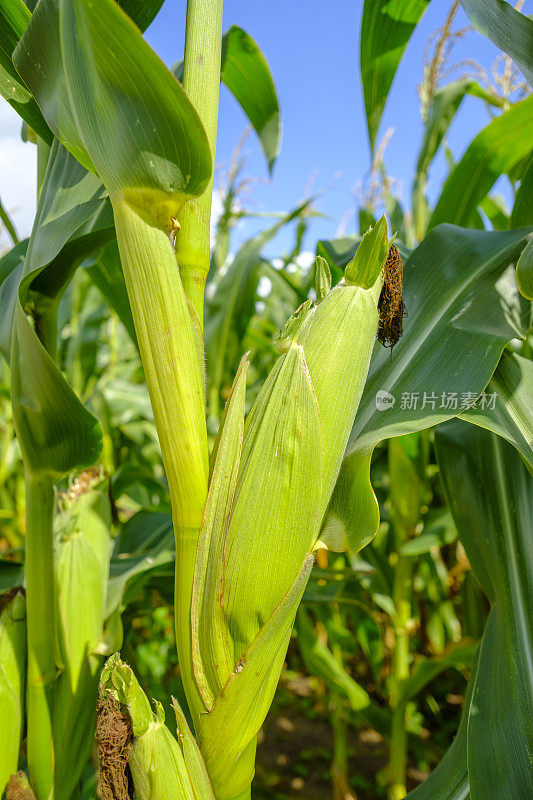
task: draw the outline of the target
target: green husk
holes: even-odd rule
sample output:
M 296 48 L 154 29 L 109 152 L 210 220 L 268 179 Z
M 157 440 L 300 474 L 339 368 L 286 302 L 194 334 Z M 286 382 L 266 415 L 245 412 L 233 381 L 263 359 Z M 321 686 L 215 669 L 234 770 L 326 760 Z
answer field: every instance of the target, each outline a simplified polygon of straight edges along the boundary
M 329 543 L 319 540 L 321 525 L 340 467 L 341 461 L 365 383 L 378 325 L 377 304 L 383 281 L 381 271 L 388 252 L 381 248 L 383 259 L 373 285 L 367 289 L 355 284 L 365 281 L 370 269 L 364 264 L 353 267 L 352 282 L 343 281 L 326 294 L 327 275 L 318 264 L 319 304 L 304 304 L 279 335 L 284 352 L 272 370 L 244 423 L 246 357 L 239 368 L 215 447 L 210 488 L 198 547 L 193 597 L 192 623 L 194 675 L 204 706 L 192 709 L 200 746 L 218 800 L 247 798 L 254 771 L 256 736 L 271 703 L 285 655 L 294 619 L 313 561 L 313 550 Z
M 0 796 L 5 788 L 11 775 L 17 771 L 24 716 L 25 675 L 26 669 L 26 604 L 22 588 L 0 595 L 0 729 L 2 733 L 2 746 L 0 750 Z
M 179 729 L 179 741 L 174 738 L 165 723 L 165 716 L 161 704 L 156 702 L 155 713 L 151 708 L 148 699 L 140 687 L 131 669 L 115 654 L 107 662 L 102 673 L 100 684 L 99 716 L 97 728 L 97 739 L 100 744 L 100 766 L 99 793 L 103 800 L 110 800 L 116 796 L 116 774 L 111 784 L 109 774 L 116 770 L 117 763 L 121 762 L 131 773 L 137 800 L 168 800 L 173 797 L 182 800 L 215 800 L 200 754 L 177 703 L 175 705 Z M 114 753 L 112 758 L 102 758 L 102 742 L 106 741 L 113 724 L 113 713 L 115 726 L 127 723 L 131 732 L 129 740 L 124 742 L 123 752 Z

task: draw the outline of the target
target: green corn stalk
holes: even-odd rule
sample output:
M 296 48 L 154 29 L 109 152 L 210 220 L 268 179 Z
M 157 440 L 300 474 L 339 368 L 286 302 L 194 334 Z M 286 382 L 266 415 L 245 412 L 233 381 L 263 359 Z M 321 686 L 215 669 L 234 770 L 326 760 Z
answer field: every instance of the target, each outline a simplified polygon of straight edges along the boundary
M 15 773 L 18 766 L 20 746 L 24 722 L 24 708 L 26 661 L 26 604 L 23 590 L 14 590 L 0 596 L 0 730 L 2 734 L 2 745 L 0 749 L 0 795 L 4 790 L 11 775 Z
M 108 575 L 109 571 L 111 517 L 107 481 L 101 479 L 96 471 L 86 471 L 72 486 L 66 496 L 60 497 L 59 512 L 55 521 L 55 551 L 54 555 L 56 654 L 58 673 L 54 688 L 52 729 L 56 754 L 54 776 L 54 800 L 70 800 L 90 755 L 95 722 L 95 711 L 99 674 L 101 670 Z
M 183 88 L 197 112 L 204 127 L 214 160 L 216 147 L 222 43 L 222 0 L 187 0 L 186 32 L 183 71 Z M 180 215 L 181 229 L 176 239 L 176 256 L 184 289 L 192 304 L 200 322 L 203 327 L 204 291 L 210 264 L 210 228 L 213 173 L 203 193 L 199 198 L 187 202 Z
M 211 482 L 198 549 L 192 603 L 192 649 L 195 679 L 203 703 L 192 708 L 200 746 L 218 800 L 243 800 L 250 796 L 257 734 L 273 698 L 298 605 L 314 560 L 314 549 L 327 545 L 320 537 L 322 519 L 328 505 L 366 379 L 378 324 L 378 301 L 383 281 L 382 271 L 389 247 L 385 219 L 365 236 L 363 251 L 350 263 L 344 280 L 329 292 L 326 265 L 319 262 L 320 299 L 317 304 L 306 303 L 282 330 L 280 346 L 283 351 L 244 422 L 247 358 L 242 360 L 215 445 Z
M 177 741 L 165 724 L 165 716 L 161 704 L 157 703 L 154 713 L 146 696 L 140 687 L 131 669 L 116 654 L 108 660 L 101 675 L 97 740 L 101 753 L 99 783 L 99 796 L 104 800 L 121 800 L 128 797 L 125 769 L 127 763 L 135 788 L 135 795 L 138 800 L 166 800 L 173 797 L 183 800 L 216 800 L 213 792 L 200 753 L 179 706 L 174 702 L 178 731 Z M 129 734 L 120 741 L 117 731 L 125 727 Z
M 394 642 L 390 683 L 391 729 L 390 733 L 389 778 L 388 792 L 390 800 L 400 800 L 406 796 L 406 774 L 408 755 L 408 733 L 406 727 L 406 699 L 401 696 L 402 683 L 410 676 L 411 666 L 409 623 L 411 619 L 413 594 L 412 588 L 413 556 L 401 552 L 403 547 L 414 534 L 415 527 L 419 520 L 424 487 L 414 460 L 407 453 L 401 437 L 389 440 L 389 463 L 391 515 L 395 537 L 396 553 L 393 588 L 394 615 L 393 620 Z M 419 451 L 423 451 L 421 434 L 411 436 Z
M 212 175 L 212 154 L 202 122 L 182 88 L 141 37 L 139 31 L 114 0 L 102 0 L 97 5 L 86 0 L 42 0 L 31 19 L 14 56 L 17 68 L 30 86 L 52 131 L 86 168 L 98 175 L 108 192 L 113 210 L 117 241 L 171 495 L 176 543 L 176 630 L 179 655 L 185 686 L 194 691 L 190 650 L 190 603 L 197 539 L 207 492 L 208 468 L 203 351 L 200 316 L 185 293 L 173 241 L 183 207 L 206 190 Z M 198 2 L 191 0 L 189 19 L 204 27 L 203 35 L 213 48 L 220 37 L 220 16 L 221 0 L 212 0 L 204 16 L 192 12 Z M 46 57 L 59 62 L 47 76 L 35 71 L 35 59 L 43 59 L 43 42 L 56 41 L 57 47 Z M 50 92 L 60 95 L 61 103 L 49 104 Z M 187 36 L 192 48 L 198 45 L 197 35 Z M 216 74 L 217 93 L 220 77 L 220 62 Z

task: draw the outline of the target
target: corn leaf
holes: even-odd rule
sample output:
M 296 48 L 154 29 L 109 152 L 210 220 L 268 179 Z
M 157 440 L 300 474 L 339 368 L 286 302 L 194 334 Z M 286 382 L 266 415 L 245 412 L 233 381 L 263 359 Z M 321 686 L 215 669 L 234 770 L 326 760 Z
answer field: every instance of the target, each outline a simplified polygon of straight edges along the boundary
M 516 193 L 511 218 L 511 227 L 516 228 L 533 225 L 533 153 L 521 177 L 520 185 Z
M 145 31 L 157 15 L 160 9 L 163 4 L 163 0 L 116 0 L 121 7 L 135 23 L 141 31 Z
M 480 642 L 466 638 L 458 643 L 452 643 L 438 656 L 434 658 L 415 658 L 410 676 L 401 683 L 399 694 L 399 702 L 405 702 L 411 699 L 421 692 L 426 686 L 445 670 L 452 667 L 458 669 L 471 666 Z
M 32 129 L 45 141 L 51 145 L 53 141 L 53 135 L 44 118 L 29 89 L 21 79 L 13 64 L 12 55 L 31 17 L 32 3 L 25 3 L 21 0 L 3 0 L 0 4 L 0 93 L 10 104 L 28 125 Z M 120 4 L 141 30 L 145 30 L 156 15 L 162 4 L 162 0 L 121 0 Z
M 25 239 L 0 258 L 0 305 L 2 312 L 0 319 L 0 351 L 8 364 L 11 354 L 11 343 L 15 310 L 18 299 L 18 287 L 22 278 L 24 267 L 24 262 L 29 241 Z
M 29 126 L 45 141 L 50 145 L 53 140 L 53 135 L 44 118 L 30 91 L 17 73 L 12 61 L 12 54 L 22 35 L 30 19 L 31 15 L 23 0 L 3 0 L 0 4 L 0 93 Z
M 405 320 L 405 334 L 394 349 L 392 358 L 387 351 L 377 346 L 325 525 L 347 531 L 350 547 L 357 551 L 374 536 L 379 521 L 378 508 L 370 483 L 370 459 L 374 446 L 383 439 L 430 427 L 460 413 L 482 393 L 496 367 L 505 344 L 513 338 L 522 336 L 529 325 L 528 309 L 517 293 L 514 271 L 507 266 L 517 259 L 527 240 L 527 231 L 491 232 L 466 230 L 442 225 L 430 233 L 406 261 L 404 269 L 404 295 L 409 316 Z
M 257 134 L 271 172 L 280 148 L 281 140 L 281 130 L 279 104 L 274 84 L 266 60 L 254 40 L 243 29 L 233 25 L 223 37 L 221 79 L 232 93 L 243 109 Z
M 125 284 L 117 243 L 113 241 L 84 263 L 84 268 L 105 299 L 118 316 L 133 342 L 137 345 L 137 339 L 130 305 Z
M 310 673 L 323 679 L 331 690 L 337 693 L 348 701 L 352 710 L 359 711 L 367 707 L 370 703 L 370 697 L 364 688 L 357 683 L 348 673 L 335 657 L 332 651 L 317 635 L 313 622 L 305 608 L 301 607 L 298 612 L 296 624 L 297 639 L 301 654 L 307 669 Z
M 410 38 L 424 12 L 429 4 L 429 0 L 365 0 L 362 17 L 360 35 L 360 66 L 368 129 L 371 147 L 373 152 L 382 115 L 395 74 Z
M 517 282 L 522 295 L 528 299 L 533 301 L 533 239 L 528 242 L 521 255 L 517 263 L 516 272 Z
M 4 592 L 15 588 L 23 584 L 24 578 L 24 567 L 22 563 L 0 558 L 0 592 Z
M 533 443 L 531 435 L 533 428 L 533 410 L 531 400 L 533 393 L 533 362 L 517 354 L 504 351 L 496 370 L 485 390 L 487 401 L 465 412 L 461 418 L 492 431 L 510 442 L 520 453 L 531 470 L 533 470 Z
M 533 715 L 533 628 L 529 611 L 533 605 L 533 580 L 531 543 L 533 539 L 533 480 L 513 447 L 492 433 L 456 420 L 439 428 L 436 436 L 438 461 L 448 500 L 462 541 L 475 574 L 489 598 L 491 609 L 480 647 L 477 667 L 473 675 L 472 699 L 464 712 L 468 719 L 467 740 L 467 759 L 471 798 L 477 800 L 488 797 L 501 800 L 527 796 L 533 781 L 531 719 Z
M 533 21 L 527 16 L 517 11 L 505 0 L 461 0 L 462 6 L 476 28 L 511 57 L 529 82 L 533 86 Z
M 233 94 L 257 134 L 270 170 L 272 170 L 281 146 L 281 128 L 279 104 L 275 86 L 267 62 L 255 41 L 242 29 L 235 25 L 223 34 L 221 61 L 221 80 Z M 183 59 L 172 67 L 172 72 L 181 83 L 183 79 Z
M 429 230 L 444 222 L 467 226 L 472 222 L 472 214 L 501 174 L 506 174 L 531 152 L 531 131 L 533 127 L 533 97 L 529 97 L 515 105 L 487 125 L 472 141 L 465 153 L 448 178 L 429 222 Z
M 462 79 L 448 84 L 436 91 L 428 111 L 422 143 L 419 152 L 412 192 L 412 207 L 416 230 L 418 237 L 423 238 L 427 223 L 427 202 L 425 196 L 425 192 L 428 175 L 431 164 L 466 94 L 478 97 L 493 105 L 501 105 L 501 101 L 492 94 L 483 90 L 477 82 L 467 79 Z
M 47 471 L 57 474 L 92 463 L 98 455 L 100 446 L 100 432 L 97 421 L 79 402 L 41 342 L 26 316 L 25 309 L 31 311 L 38 330 L 40 315 L 57 306 L 62 292 L 77 264 L 93 250 L 109 240 L 113 230 L 109 220 L 99 227 L 100 214 L 105 210 L 105 193 L 100 182 L 88 173 L 56 142 L 52 147 L 32 233 L 25 256 L 0 289 L 3 308 L 10 324 L 2 325 L 2 352 L 10 358 L 15 420 L 18 437 L 28 468 L 33 471 Z M 55 350 L 55 342 L 49 342 L 50 349 Z
M 202 192 L 211 174 L 211 156 L 205 133 L 198 117 L 179 84 L 143 39 L 138 29 L 113 0 L 102 0 L 97 7 L 86 0 L 41 0 L 14 55 L 15 65 L 30 87 L 50 127 L 65 146 L 85 168 L 100 175 L 112 198 L 120 194 L 132 205 L 143 208 L 155 224 L 165 228 L 187 199 Z M 43 69 L 37 70 L 35 64 L 37 53 Z

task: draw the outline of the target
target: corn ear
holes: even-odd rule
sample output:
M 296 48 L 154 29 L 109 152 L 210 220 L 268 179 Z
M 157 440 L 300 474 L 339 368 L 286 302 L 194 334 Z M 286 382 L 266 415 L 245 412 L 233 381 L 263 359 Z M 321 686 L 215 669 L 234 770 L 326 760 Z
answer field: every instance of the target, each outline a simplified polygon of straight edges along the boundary
M 175 703 L 179 727 L 179 741 L 175 739 L 166 725 L 164 712 L 160 703 L 156 703 L 156 709 L 153 713 L 148 699 L 140 687 L 132 671 L 116 654 L 108 660 L 103 670 L 100 685 L 99 719 L 96 739 L 102 741 L 102 712 L 104 708 L 115 707 L 116 725 L 126 719 L 131 727 L 131 740 L 125 744 L 124 752 L 114 754 L 116 759 L 128 765 L 133 779 L 136 800 L 167 800 L 174 797 L 183 800 L 215 800 L 200 753 L 179 708 Z M 105 800 L 115 798 L 116 792 L 113 787 L 109 788 L 106 771 L 112 771 L 113 765 L 108 761 L 100 760 L 100 796 Z M 104 722 L 109 727 L 109 713 Z
M 294 581 L 274 612 L 239 659 L 210 712 L 200 717 L 199 743 L 217 800 L 235 800 L 247 797 L 254 772 L 256 737 L 270 707 L 278 682 L 294 622 L 295 616 L 314 562 L 314 555 L 308 555 Z M 227 735 L 221 736 L 220 731 L 225 731 Z
M 234 650 L 227 623 L 227 618 L 221 596 L 223 590 L 227 525 L 234 496 L 243 442 L 246 382 L 248 364 L 246 355 L 240 364 L 224 414 L 219 437 L 216 441 L 213 453 L 213 475 L 207 500 L 202 531 L 199 541 L 193 590 L 192 639 L 192 651 L 195 677 L 205 708 L 210 709 L 233 669 L 235 662 Z
M 365 236 L 365 259 L 355 259 L 347 279 L 330 291 L 328 272 L 320 261 L 317 265 L 317 304 L 306 301 L 282 330 L 278 343 L 281 354 L 244 423 L 246 359 L 241 364 L 225 412 L 212 463 L 212 476 L 197 553 L 192 608 L 192 645 L 194 674 L 204 708 L 193 708 L 196 731 L 217 800 L 245 800 L 253 776 L 256 735 L 269 708 L 283 662 L 295 616 L 313 561 L 313 552 L 319 543 L 321 523 L 331 496 L 366 379 L 378 325 L 378 301 L 383 281 L 382 270 L 387 254 L 386 224 L 381 223 Z
M 235 664 L 273 613 L 295 579 L 316 540 L 319 523 L 319 500 L 322 488 L 322 452 L 319 410 L 302 348 L 293 344 L 286 355 L 279 360 L 268 378 L 246 420 L 237 481 L 224 543 L 226 557 L 217 566 L 221 597 L 234 650 L 233 660 Z
M 2 731 L 2 746 L 0 750 L 0 796 L 5 788 L 11 775 L 17 771 L 24 716 L 24 706 L 26 659 L 26 606 L 24 594 L 20 588 L 0 595 L 0 731 Z
M 323 518 L 339 472 L 345 449 L 365 384 L 378 325 L 378 316 L 377 302 L 381 288 L 381 280 L 379 276 L 373 288 L 367 290 L 353 284 L 342 282 L 332 289 L 320 303 L 311 309 L 297 332 L 295 341 L 302 347 L 320 413 L 323 459 L 323 480 L 318 517 Z

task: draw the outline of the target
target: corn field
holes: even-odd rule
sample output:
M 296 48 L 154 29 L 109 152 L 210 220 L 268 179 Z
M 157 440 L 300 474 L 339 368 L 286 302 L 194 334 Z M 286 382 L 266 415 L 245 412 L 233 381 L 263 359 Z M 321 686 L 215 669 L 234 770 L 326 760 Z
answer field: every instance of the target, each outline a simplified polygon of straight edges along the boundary
M 312 242 L 313 263 L 302 257 L 318 209 L 315 195 L 259 224 L 259 231 L 239 242 L 239 223 L 247 217 L 245 164 L 239 147 L 222 184 L 220 214 L 211 219 L 221 82 L 235 98 L 272 172 L 281 147 L 281 114 L 274 76 L 261 50 L 261 36 L 234 25 L 224 32 L 222 0 L 180 2 L 185 38 L 184 56 L 169 70 L 143 37 L 164 0 L 0 0 L 0 93 L 21 118 L 22 134 L 37 150 L 37 208 L 30 236 L 20 239 L 7 207 L 0 205 L 1 225 L 10 244 L 0 256 L 0 796 L 6 800 L 328 800 L 528 800 L 533 794 L 533 138 L 533 18 L 504 0 L 460 0 L 472 26 L 499 48 L 503 70 L 492 83 L 473 73 L 447 81 L 444 60 L 459 2 L 442 3 L 448 16 L 426 61 L 419 93 L 425 127 L 407 200 L 398 200 L 385 168 L 382 117 L 405 51 L 431 0 L 362 0 L 358 51 L 362 94 L 372 159 L 370 183 L 357 204 L 357 233 L 338 235 Z M 446 138 L 465 97 L 492 115 L 455 161 Z M 448 175 L 434 200 L 429 171 L 445 155 Z M 493 188 L 503 177 L 509 186 L 510 203 L 504 203 Z M 273 258 L 279 233 L 292 247 Z M 328 116 L 312 124 L 341 125 L 343 118 Z

